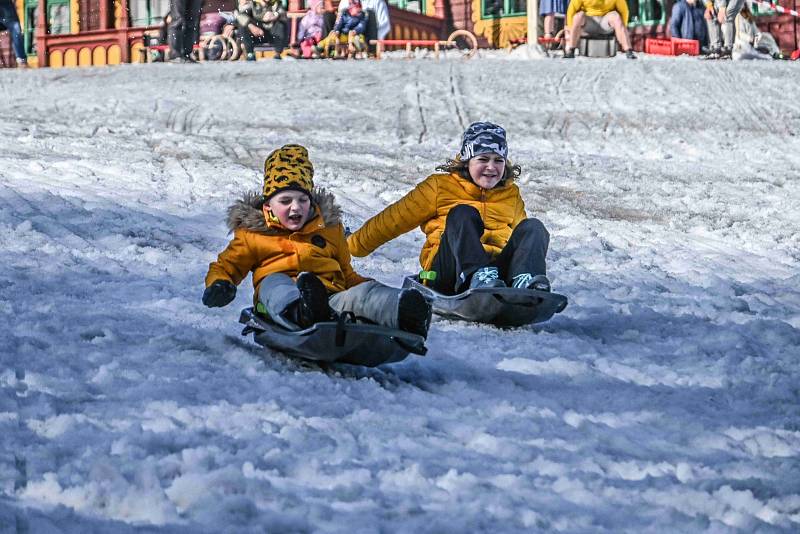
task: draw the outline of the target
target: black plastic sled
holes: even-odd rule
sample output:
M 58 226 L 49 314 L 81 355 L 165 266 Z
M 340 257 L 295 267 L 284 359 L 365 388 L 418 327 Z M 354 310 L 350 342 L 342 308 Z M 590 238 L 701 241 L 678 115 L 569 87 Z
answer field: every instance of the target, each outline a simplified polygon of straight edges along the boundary
M 451 296 L 441 294 L 419 283 L 417 276 L 411 275 L 404 279 L 403 288 L 417 288 L 432 304 L 433 313 L 446 318 L 492 324 L 499 327 L 514 327 L 547 321 L 555 314 L 561 312 L 566 308 L 568 301 L 564 295 L 544 291 L 506 287 L 470 289 L 460 294 Z
M 239 322 L 245 325 L 241 335 L 254 334 L 254 339 L 259 345 L 270 348 L 290 356 L 318 362 L 344 363 L 372 367 L 383 364 L 403 361 L 410 353 L 424 355 L 427 351 L 424 337 L 403 331 L 382 326 L 348 321 L 343 318 L 338 321 L 322 322 L 300 331 L 290 331 L 257 314 L 252 307 L 242 310 Z

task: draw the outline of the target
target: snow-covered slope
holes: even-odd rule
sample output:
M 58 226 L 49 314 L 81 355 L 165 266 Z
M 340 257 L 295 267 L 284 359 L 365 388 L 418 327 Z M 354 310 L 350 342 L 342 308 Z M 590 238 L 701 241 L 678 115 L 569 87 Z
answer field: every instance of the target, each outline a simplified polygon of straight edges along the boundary
M 105 69 L 5 71 L 0 80 L 0 532 L 362 532 L 699 531 L 796 532 L 800 527 L 800 140 L 800 102 L 791 94 L 800 81 L 796 64 L 708 62 L 685 59 L 508 61 L 500 54 L 466 62 L 396 61 L 123 66 Z M 521 184 L 529 212 L 543 220 L 552 233 L 549 269 L 556 290 L 570 297 L 568 310 L 544 325 L 505 331 L 472 324 L 436 320 L 430 335 L 428 356 L 377 369 L 342 366 L 324 373 L 263 350 L 239 335 L 238 310 L 251 302 L 249 281 L 228 308 L 208 310 L 200 302 L 206 268 L 227 242 L 224 208 L 244 192 L 258 188 L 262 160 L 270 150 L 289 141 L 308 145 L 319 183 L 334 190 L 352 228 L 404 193 L 456 151 L 462 127 L 475 120 L 492 120 L 508 128 L 511 158 L 524 167 Z M 360 272 L 394 285 L 416 268 L 422 234 L 414 231 L 354 263 Z

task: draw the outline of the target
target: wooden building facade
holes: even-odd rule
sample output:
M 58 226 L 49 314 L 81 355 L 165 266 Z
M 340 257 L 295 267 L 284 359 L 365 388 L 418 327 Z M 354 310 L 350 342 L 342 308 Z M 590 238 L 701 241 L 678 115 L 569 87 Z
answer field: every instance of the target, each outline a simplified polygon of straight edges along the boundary
M 143 47 L 144 32 L 158 28 L 169 9 L 169 0 L 16 0 L 20 22 L 23 30 L 28 61 L 31 66 L 65 67 L 109 65 L 140 62 L 139 50 Z M 447 32 L 443 13 L 446 0 L 435 0 L 430 7 L 435 16 L 429 16 L 414 11 L 416 4 L 408 5 L 412 9 L 390 5 L 392 32 L 388 38 L 407 39 L 439 39 Z M 0 34 L 0 67 L 13 67 L 16 63 L 6 31 Z M 236 0 L 205 0 L 202 12 L 231 11 L 236 7 Z M 303 0 L 288 0 L 290 11 L 304 10 Z M 41 18 L 38 13 L 47 13 Z
M 65 67 L 115 64 L 139 61 L 144 31 L 158 27 L 169 8 L 169 0 L 16 0 L 29 63 L 33 66 Z M 527 31 L 526 0 L 388 0 L 392 25 L 391 39 L 444 39 L 453 29 L 464 29 L 474 32 L 483 46 L 505 47 L 513 40 L 525 36 Z M 635 49 L 642 50 L 645 37 L 663 37 L 668 34 L 668 18 L 674 0 L 628 0 L 631 15 L 629 26 Z M 800 29 L 797 17 L 761 9 L 757 11 L 760 27 L 772 33 L 784 51 L 794 51 L 800 44 Z M 0 67 L 14 66 L 15 62 L 7 34 L 3 31 L 0 35 Z M 203 12 L 234 9 L 237 0 L 205 0 Z M 800 8 L 800 0 L 779 0 L 779 4 L 788 10 Z M 304 9 L 305 0 L 288 0 L 288 8 L 294 12 Z

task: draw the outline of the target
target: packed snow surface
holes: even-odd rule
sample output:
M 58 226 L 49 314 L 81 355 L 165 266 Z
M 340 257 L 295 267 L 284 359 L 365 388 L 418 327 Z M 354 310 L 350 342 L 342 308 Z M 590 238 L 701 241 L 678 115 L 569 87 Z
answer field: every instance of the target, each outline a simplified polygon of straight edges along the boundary
M 800 528 L 800 158 L 800 67 L 791 62 L 706 62 L 688 59 L 513 61 L 500 54 L 466 61 L 260 62 L 253 64 L 150 65 L 0 73 L 0 321 L 0 532 L 532 532 L 798 532 Z M 438 319 L 433 323 L 426 356 L 375 369 L 343 365 L 321 370 L 265 350 L 240 334 L 239 310 L 251 304 L 252 285 L 245 281 L 231 306 L 210 310 L 200 303 L 206 267 L 226 245 L 225 208 L 245 192 L 258 189 L 264 156 L 285 142 L 306 144 L 316 169 L 316 183 L 334 190 L 352 229 L 402 195 L 456 152 L 463 127 L 476 120 L 490 120 L 507 127 L 511 159 L 523 167 L 520 185 L 530 215 L 542 219 L 552 234 L 548 266 L 555 290 L 570 297 L 568 309 L 545 324 L 510 330 Z M 415 270 L 423 235 L 416 230 L 353 262 L 360 272 L 393 285 Z

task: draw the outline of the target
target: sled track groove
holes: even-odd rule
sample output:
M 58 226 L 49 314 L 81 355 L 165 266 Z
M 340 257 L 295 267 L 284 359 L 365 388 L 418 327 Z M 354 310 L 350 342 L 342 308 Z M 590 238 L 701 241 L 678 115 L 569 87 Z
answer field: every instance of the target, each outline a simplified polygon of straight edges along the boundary
M 201 133 L 204 129 L 208 130 L 212 122 L 210 118 L 207 117 L 201 121 L 198 120 L 202 110 L 199 105 L 182 105 L 170 110 L 166 122 L 166 126 L 168 130 L 177 133 L 191 134 L 196 135 Z
M 463 95 L 459 87 L 461 78 L 458 75 L 458 81 L 454 75 L 454 66 L 451 62 L 449 69 L 449 74 L 450 90 L 454 107 L 461 131 L 465 130 L 467 126 L 467 122 L 459 104 L 460 100 L 463 104 Z
M 405 145 L 407 142 L 408 133 L 410 129 L 409 125 L 408 106 L 404 104 L 404 98 L 398 98 L 394 99 L 399 103 L 397 114 L 397 132 L 396 134 L 400 145 Z M 402 85 L 398 84 L 398 87 L 405 87 Z
M 600 71 L 591 79 L 591 92 L 593 104 L 592 105 L 593 109 L 597 110 L 601 128 L 601 136 L 604 141 L 608 139 L 609 127 L 612 119 L 612 115 L 609 111 L 609 100 L 600 96 L 602 94 L 601 87 L 606 79 L 606 71 Z M 587 129 L 591 130 L 593 125 L 586 124 Z
M 723 90 L 719 93 L 729 95 L 732 99 L 734 108 L 744 110 L 749 116 L 744 118 L 740 113 L 733 114 L 733 119 L 738 130 L 744 135 L 749 136 L 756 146 L 760 145 L 767 139 L 784 136 L 791 134 L 791 130 L 785 121 L 784 116 L 774 112 L 755 97 L 760 96 L 758 77 L 750 78 L 745 78 L 739 70 L 735 71 L 729 63 L 719 65 L 715 72 L 716 78 L 720 80 Z M 784 152 L 778 152 L 773 156 L 787 162 L 791 159 Z M 721 113 L 729 113 L 728 109 Z
M 564 88 L 567 81 L 568 73 L 564 72 L 560 77 L 555 86 L 555 94 L 558 99 L 559 105 L 553 113 L 553 129 L 557 132 L 560 139 L 564 142 L 564 146 L 569 145 L 568 134 L 571 120 L 570 116 L 573 110 L 569 106 L 564 96 Z M 555 118 L 560 109 L 561 119 Z
M 421 125 L 421 130 L 418 139 L 418 144 L 422 143 L 427 132 L 427 127 L 424 110 L 422 104 L 420 85 L 420 67 L 418 66 L 415 73 L 415 86 L 417 109 L 419 114 Z
M 19 202 L 6 201 L 0 195 L 0 205 L 5 205 L 8 212 L 18 214 L 23 218 L 31 221 L 36 226 L 44 220 L 47 224 L 44 230 L 37 228 L 37 230 L 50 239 L 56 238 L 53 232 L 59 230 L 76 238 L 89 248 L 93 248 L 94 244 L 87 240 L 78 229 L 61 221 L 57 213 L 49 213 L 11 187 L 1 186 L 9 193 L 7 199 L 13 197 Z M 67 205 L 78 213 L 88 213 L 82 206 L 66 198 L 46 191 L 43 195 L 39 193 L 37 198 L 41 200 L 46 199 L 42 204 L 48 206 L 54 206 L 54 199 Z M 57 239 L 63 239 L 62 235 Z

